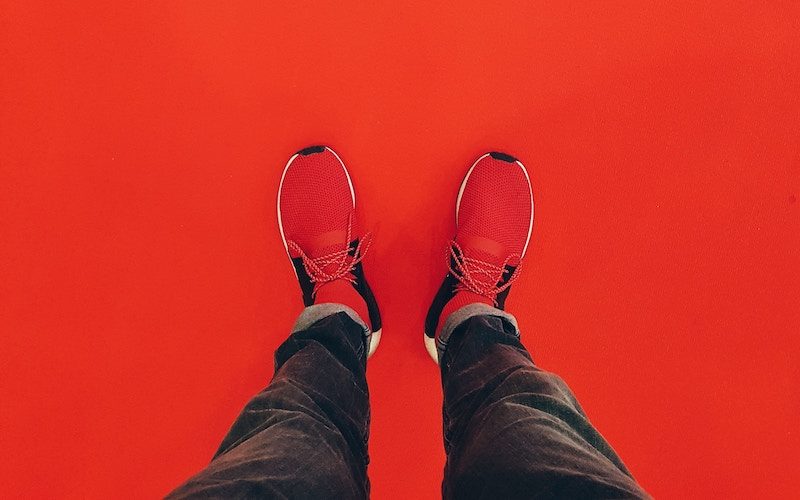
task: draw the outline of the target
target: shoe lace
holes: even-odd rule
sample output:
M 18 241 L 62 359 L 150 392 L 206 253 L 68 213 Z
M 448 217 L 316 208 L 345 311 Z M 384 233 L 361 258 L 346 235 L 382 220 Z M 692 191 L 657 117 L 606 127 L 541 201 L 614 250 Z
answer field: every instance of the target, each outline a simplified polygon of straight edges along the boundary
M 496 298 L 498 294 L 510 287 L 518 277 L 521 269 L 521 261 L 503 284 L 499 284 L 507 272 L 506 266 L 515 259 L 521 259 L 521 254 L 510 254 L 499 266 L 493 263 L 467 256 L 455 240 L 451 240 L 448 249 L 448 267 L 451 273 L 460 281 L 456 286 L 456 292 L 465 290 L 491 299 L 496 307 L 497 303 Z
M 287 241 L 287 246 L 301 257 L 303 266 L 314 286 L 311 296 L 315 296 L 320 287 L 331 282 L 342 279 L 355 284 L 356 280 L 353 271 L 356 264 L 362 261 L 372 242 L 372 235 L 368 232 L 359 238 L 355 247 L 351 249 L 350 243 L 352 239 L 352 227 L 353 219 L 351 215 L 348 221 L 346 243 L 343 248 L 324 255 L 312 258 L 294 241 Z

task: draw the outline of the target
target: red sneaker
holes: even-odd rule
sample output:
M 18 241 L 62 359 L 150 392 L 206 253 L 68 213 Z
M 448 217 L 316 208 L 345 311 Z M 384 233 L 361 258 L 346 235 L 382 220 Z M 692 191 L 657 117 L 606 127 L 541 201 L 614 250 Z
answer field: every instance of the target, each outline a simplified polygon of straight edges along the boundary
M 470 303 L 484 303 L 502 310 L 513 282 L 519 274 L 522 260 L 529 244 L 533 221 L 533 199 L 529 176 L 523 164 L 515 158 L 504 153 L 492 152 L 479 157 L 468 171 L 460 187 L 456 205 L 456 237 L 449 243 L 448 264 L 449 270 L 426 316 L 424 341 L 429 354 L 438 362 L 437 346 L 441 352 L 447 344 L 438 335 L 444 322 L 451 313 Z
M 327 302 L 344 304 L 354 310 L 370 328 L 368 356 L 372 354 L 378 346 L 381 334 L 381 320 L 376 300 L 364 276 L 362 261 L 371 241 L 369 234 L 359 234 L 355 208 L 355 194 L 350 176 L 340 157 L 330 147 L 312 146 L 301 150 L 290 158 L 282 174 L 278 194 L 277 208 L 279 228 L 283 242 L 300 285 L 305 306 Z

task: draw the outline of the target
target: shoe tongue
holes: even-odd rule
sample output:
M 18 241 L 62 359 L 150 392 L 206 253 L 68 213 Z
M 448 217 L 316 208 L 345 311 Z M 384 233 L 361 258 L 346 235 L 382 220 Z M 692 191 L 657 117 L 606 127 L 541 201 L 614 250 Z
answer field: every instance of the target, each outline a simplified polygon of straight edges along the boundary
M 312 240 L 308 254 L 313 259 L 333 254 L 349 248 L 349 242 L 346 241 L 348 234 L 344 231 L 330 231 L 332 232 L 323 233 L 317 236 Z M 322 268 L 325 273 L 332 274 L 338 270 L 345 257 L 336 257 L 333 261 Z
M 462 235 L 458 235 L 456 241 L 459 245 L 466 256 L 475 259 L 482 260 L 500 266 L 504 263 L 509 254 L 505 247 L 500 243 L 480 236 Z M 516 265 L 519 261 L 515 259 L 507 264 Z
M 346 241 L 347 235 L 346 231 L 330 231 L 316 236 L 310 241 L 309 248 L 307 252 L 311 258 L 315 258 L 337 252 L 349 247 L 349 242 Z

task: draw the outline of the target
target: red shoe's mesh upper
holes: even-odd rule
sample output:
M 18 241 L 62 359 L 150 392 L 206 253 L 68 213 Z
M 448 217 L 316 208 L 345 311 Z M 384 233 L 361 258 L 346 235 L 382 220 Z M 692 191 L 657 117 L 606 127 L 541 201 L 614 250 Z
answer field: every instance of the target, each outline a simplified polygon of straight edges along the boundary
M 351 214 L 353 218 L 352 235 L 359 236 L 355 218 L 353 199 L 345 171 L 337 157 L 326 148 L 323 152 L 295 158 L 285 174 L 280 194 L 280 214 L 285 239 L 296 243 L 308 255 L 314 257 L 344 248 L 348 245 L 347 232 Z M 289 248 L 293 258 L 298 255 Z
M 518 264 L 527 240 L 532 214 L 530 186 L 522 169 L 516 162 L 510 163 L 487 156 L 478 162 L 468 179 L 462 195 L 458 213 L 458 223 L 456 240 L 466 255 L 475 258 L 485 260 L 499 266 L 511 255 L 518 255 L 506 263 L 513 265 Z
M 314 284 L 312 296 L 322 302 L 331 302 L 348 305 L 365 321 L 371 321 L 370 310 L 364 297 L 352 286 L 357 282 L 353 272 L 354 267 L 363 257 L 370 245 L 370 236 L 358 233 L 353 195 L 347 173 L 341 162 L 331 150 L 326 148 L 321 151 L 294 157 L 283 176 L 279 197 L 279 215 L 288 252 L 293 259 L 299 257 L 310 281 Z M 350 242 L 358 239 L 356 246 L 351 249 Z M 309 148 L 303 151 L 313 150 L 318 148 Z

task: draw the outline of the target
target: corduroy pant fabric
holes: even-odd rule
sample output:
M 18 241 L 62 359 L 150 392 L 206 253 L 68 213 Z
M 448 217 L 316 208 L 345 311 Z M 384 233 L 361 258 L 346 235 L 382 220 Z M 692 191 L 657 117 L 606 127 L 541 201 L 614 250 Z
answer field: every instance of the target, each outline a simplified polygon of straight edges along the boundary
M 440 364 L 444 397 L 443 420 L 447 458 L 442 489 L 444 498 L 649 498 L 639 487 L 613 449 L 588 420 L 570 389 L 558 376 L 537 368 L 522 343 L 514 322 L 498 310 L 498 314 L 471 316 L 453 328 Z M 294 332 L 275 352 L 275 374 L 269 385 L 245 406 L 208 466 L 171 493 L 168 498 L 367 498 L 370 488 L 367 474 L 370 413 L 366 371 L 365 327 L 346 312 L 338 312 L 322 318 L 303 330 Z

